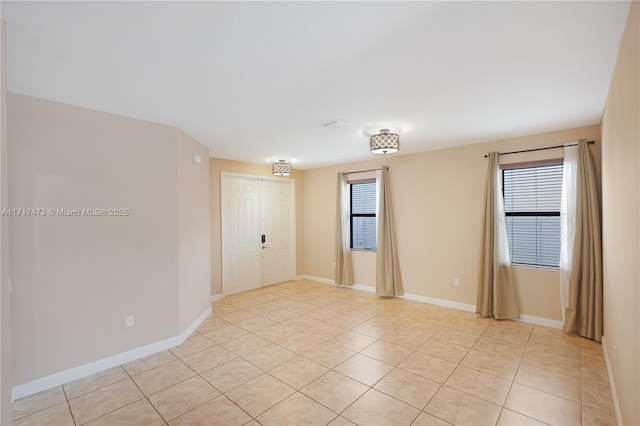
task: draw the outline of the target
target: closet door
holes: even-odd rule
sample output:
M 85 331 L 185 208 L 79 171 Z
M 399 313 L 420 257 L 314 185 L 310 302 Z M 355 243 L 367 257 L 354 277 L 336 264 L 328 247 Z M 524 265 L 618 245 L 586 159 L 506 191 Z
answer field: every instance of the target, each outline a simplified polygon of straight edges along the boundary
M 259 224 L 259 180 L 250 178 L 227 176 L 223 176 L 221 192 L 222 258 L 223 291 L 225 295 L 229 295 L 259 288 L 262 284 L 261 261 L 261 250 Z
M 263 180 L 260 184 L 260 218 L 261 234 L 265 240 L 262 246 L 262 282 L 264 286 L 285 282 L 292 279 L 291 254 L 292 235 L 291 226 L 292 222 L 291 181 L 281 181 Z

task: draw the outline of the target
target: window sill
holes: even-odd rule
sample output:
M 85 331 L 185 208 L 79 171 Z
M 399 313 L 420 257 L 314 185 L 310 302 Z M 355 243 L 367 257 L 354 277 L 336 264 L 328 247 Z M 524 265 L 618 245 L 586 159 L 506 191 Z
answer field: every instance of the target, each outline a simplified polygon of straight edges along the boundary
M 350 250 L 353 252 L 371 253 L 377 253 L 377 250 L 373 250 L 359 249 L 355 249 L 351 248 Z

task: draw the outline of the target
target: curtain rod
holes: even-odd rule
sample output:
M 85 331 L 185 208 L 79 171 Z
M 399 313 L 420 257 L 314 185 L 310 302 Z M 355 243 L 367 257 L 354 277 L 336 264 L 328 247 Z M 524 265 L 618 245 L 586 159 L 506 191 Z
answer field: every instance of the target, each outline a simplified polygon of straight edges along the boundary
M 515 151 L 509 152 L 499 153 L 499 155 L 505 155 L 530 152 L 558 148 L 562 148 L 568 146 L 574 146 L 578 144 L 576 143 L 571 143 L 573 144 L 568 144 L 552 146 L 539 148 L 524 150 Z M 595 144 L 595 141 L 587 141 L 588 144 Z M 484 158 L 488 158 L 488 154 L 484 154 Z
M 382 169 L 380 168 L 374 168 L 376 169 L 361 170 L 357 171 L 343 172 L 345 174 L 350 174 L 361 173 L 373 171 L 378 171 Z

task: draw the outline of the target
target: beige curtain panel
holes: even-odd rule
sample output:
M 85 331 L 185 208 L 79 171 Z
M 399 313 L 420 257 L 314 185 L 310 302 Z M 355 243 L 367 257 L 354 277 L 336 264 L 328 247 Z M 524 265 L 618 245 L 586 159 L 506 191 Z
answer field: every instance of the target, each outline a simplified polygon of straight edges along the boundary
M 603 323 L 602 252 L 600 210 L 594 162 L 586 140 L 580 140 L 576 146 L 564 148 L 566 152 L 564 168 L 572 173 L 563 173 L 569 181 L 563 184 L 563 189 L 568 188 L 573 189 L 562 197 L 576 198 L 567 200 L 567 214 L 569 223 L 573 229 L 567 233 L 570 238 L 563 238 L 561 250 L 568 258 L 566 271 L 561 267 L 561 272 L 566 283 L 565 290 L 567 294 L 563 295 L 564 309 L 564 330 L 598 341 L 602 341 Z
M 479 282 L 476 312 L 483 317 L 493 317 L 497 319 L 518 319 L 520 314 L 516 294 L 510 257 L 506 229 L 506 222 L 501 184 L 498 152 L 491 152 L 489 156 L 489 162 L 485 192 L 484 215 L 482 229 L 481 261 L 479 271 Z
M 335 268 L 335 283 L 338 285 L 353 285 L 354 281 L 350 247 L 350 207 L 349 188 L 346 173 L 338 173 L 337 186 L 336 217 L 336 221 Z
M 377 244 L 376 267 L 376 291 L 379 296 L 388 297 L 404 294 L 396 246 L 394 228 L 394 222 L 392 208 L 392 204 L 387 166 L 382 166 L 381 170 L 377 172 Z

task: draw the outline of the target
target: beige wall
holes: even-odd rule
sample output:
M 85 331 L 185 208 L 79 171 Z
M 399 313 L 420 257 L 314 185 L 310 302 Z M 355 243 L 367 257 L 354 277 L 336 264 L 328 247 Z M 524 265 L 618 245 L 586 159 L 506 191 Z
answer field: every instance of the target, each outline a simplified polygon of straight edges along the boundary
M 189 137 L 177 134 L 176 128 L 10 93 L 8 97 L 8 131 L 10 172 L 9 201 L 12 208 L 74 209 L 93 208 L 129 208 L 129 216 L 123 217 L 11 217 L 10 224 L 12 282 L 13 383 L 17 385 L 178 335 L 185 324 L 202 306 L 206 306 L 209 264 L 206 254 L 197 269 L 180 271 L 180 267 L 191 268 L 194 264 L 184 258 L 198 249 L 206 250 L 209 245 L 207 221 L 208 176 L 205 165 L 192 175 L 188 168 L 192 149 L 197 148 Z M 188 240 L 197 230 L 185 223 L 195 217 L 203 228 L 204 240 Z M 135 327 L 126 328 L 124 318 L 129 315 L 135 315 Z M 189 203 L 199 197 L 197 211 L 189 212 Z M 195 298 L 199 286 L 204 305 Z
M 222 295 L 222 264 L 221 241 L 221 216 L 220 194 L 221 172 L 229 172 L 257 176 L 264 176 L 273 177 L 271 165 L 254 164 L 214 158 L 210 158 L 210 182 L 211 224 L 211 295 Z M 303 171 L 293 169 L 290 177 L 282 177 L 282 179 L 291 179 L 295 181 L 296 257 L 296 268 L 297 274 L 302 274 L 303 268 L 303 234 L 304 226 L 303 203 Z
M 177 136 L 177 187 L 178 245 L 179 310 L 180 314 L 179 323 L 180 330 L 184 330 L 191 324 L 208 308 L 210 301 L 211 267 L 210 220 L 209 179 L 209 150 L 180 130 L 176 130 Z M 193 154 L 200 156 L 201 164 L 196 164 L 193 160 Z
M 583 138 L 600 141 L 600 129 L 598 125 L 587 127 L 442 150 L 372 159 L 371 161 L 307 170 L 304 175 L 304 274 L 329 279 L 334 278 L 334 237 L 336 172 L 369 169 L 385 164 L 389 166 L 393 198 L 397 241 L 405 293 L 476 305 L 476 297 L 482 211 L 487 163 L 483 156 L 490 151 L 506 151 L 556 145 Z M 559 279 L 557 271 L 517 268 L 516 276 L 524 314 L 556 320 L 561 320 L 559 298 Z M 375 287 L 375 254 L 355 252 L 353 258 L 356 284 Z M 502 157 L 503 162 L 517 162 L 543 158 L 557 158 L 562 156 L 562 150 L 549 150 L 540 152 Z M 591 146 L 599 168 L 599 143 Z M 461 279 L 459 288 L 452 285 L 455 277 Z
M 604 327 L 605 349 L 610 363 L 615 387 L 622 416 L 618 421 L 626 425 L 640 425 L 640 294 L 639 290 L 640 282 L 640 173 L 640 107 L 640 3 L 632 2 L 602 121 L 603 218 L 604 296 Z
M 11 424 L 11 368 L 10 358 L 11 354 L 10 321 L 10 295 L 9 284 L 8 243 L 9 239 L 8 232 L 8 218 L 3 215 L 0 219 L 0 425 Z M 6 120 L 6 84 L 5 39 L 5 22 L 0 19 L 0 156 L 0 209 L 5 209 L 8 205 L 7 131 Z

